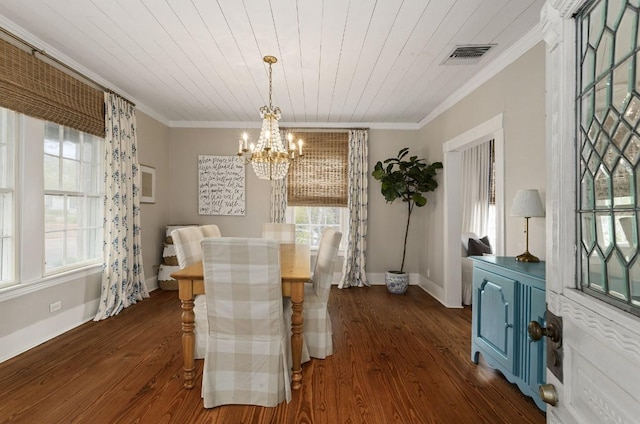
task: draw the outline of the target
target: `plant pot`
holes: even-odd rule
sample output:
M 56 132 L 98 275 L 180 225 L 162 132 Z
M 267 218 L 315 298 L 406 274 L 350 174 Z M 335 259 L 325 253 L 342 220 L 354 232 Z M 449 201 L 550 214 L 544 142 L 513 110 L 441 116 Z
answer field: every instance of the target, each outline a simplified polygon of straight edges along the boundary
M 390 293 L 395 294 L 404 294 L 407 290 L 409 283 L 409 274 L 403 272 L 397 271 L 389 271 L 385 273 L 385 283 L 387 288 Z

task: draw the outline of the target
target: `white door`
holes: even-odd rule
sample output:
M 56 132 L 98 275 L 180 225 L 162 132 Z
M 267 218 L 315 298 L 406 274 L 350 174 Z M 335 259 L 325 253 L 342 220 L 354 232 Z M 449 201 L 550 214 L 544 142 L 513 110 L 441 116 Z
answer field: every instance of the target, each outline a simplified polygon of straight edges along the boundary
M 576 152 L 576 22 L 572 16 L 587 2 L 583 0 L 548 0 L 541 11 L 541 26 L 547 47 L 546 63 L 547 91 L 546 107 L 547 188 L 546 202 L 547 216 L 547 298 L 548 309 L 563 320 L 563 381 L 547 370 L 547 382 L 554 386 L 558 395 L 557 407 L 548 406 L 547 423 L 583 424 L 590 423 L 640 423 L 640 318 L 576 289 L 576 282 L 582 271 L 578 268 L 579 246 L 576 242 L 578 231 L 576 184 L 579 170 L 575 159 L 584 152 Z M 604 10 L 617 11 L 626 0 L 599 0 L 605 3 Z M 640 289 L 640 274 L 634 274 L 629 285 Z M 636 177 L 631 184 L 637 197 L 640 191 L 640 177 Z M 595 52 L 594 61 L 606 60 L 607 56 L 602 52 Z M 638 202 L 628 208 L 632 215 L 638 215 Z M 636 10 L 639 1 L 629 1 L 631 11 Z M 639 61 L 636 72 L 640 72 L 640 55 L 633 56 Z M 637 15 L 623 25 L 633 25 Z M 619 39 L 618 44 L 628 43 L 628 39 Z M 607 215 L 592 214 L 598 219 Z M 610 22 L 616 19 L 610 11 Z M 636 42 L 635 29 L 631 39 Z M 603 91 L 610 88 L 602 85 Z M 637 226 L 635 236 L 637 245 Z

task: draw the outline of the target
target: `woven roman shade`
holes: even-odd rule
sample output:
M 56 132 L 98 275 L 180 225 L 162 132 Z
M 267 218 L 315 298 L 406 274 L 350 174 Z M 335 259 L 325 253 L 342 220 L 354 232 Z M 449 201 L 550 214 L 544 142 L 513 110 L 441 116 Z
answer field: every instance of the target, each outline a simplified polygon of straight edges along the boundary
M 330 133 L 318 132 L 304 133 L 304 155 L 302 159 L 293 163 L 290 167 L 288 174 L 287 187 L 287 202 L 289 206 L 329 206 L 348 207 L 348 140 L 349 134 L 345 132 Z
M 34 117 L 66 126 L 101 137 L 105 135 L 104 100 L 104 95 L 102 91 L 93 88 L 4 40 L 0 40 L 0 106 Z

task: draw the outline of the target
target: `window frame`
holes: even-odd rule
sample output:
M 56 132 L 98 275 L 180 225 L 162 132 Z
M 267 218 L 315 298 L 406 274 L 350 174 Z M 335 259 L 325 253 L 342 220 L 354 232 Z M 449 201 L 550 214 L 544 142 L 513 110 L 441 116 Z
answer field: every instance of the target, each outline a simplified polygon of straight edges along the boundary
M 100 178 L 92 189 L 86 189 L 83 185 L 87 175 L 97 178 L 93 173 L 96 167 L 104 173 L 104 155 L 98 153 L 104 152 L 104 138 L 99 137 L 52 122 L 42 121 L 44 129 L 43 144 L 43 168 L 47 166 L 44 160 L 47 156 L 58 159 L 58 187 L 54 189 L 46 187 L 46 175 L 43 175 L 43 212 L 43 259 L 42 263 L 43 277 L 82 268 L 86 266 L 102 263 L 101 245 L 103 240 L 102 231 L 97 231 L 103 227 L 104 211 L 97 217 L 92 219 L 89 215 L 92 208 L 90 203 L 102 203 L 104 195 L 104 185 L 100 186 Z M 47 197 L 63 197 L 63 229 L 47 230 Z M 58 266 L 47 268 L 47 234 L 63 232 L 62 251 L 62 264 Z M 64 190 L 64 160 L 70 160 L 78 163 L 76 182 L 76 190 Z M 64 144 L 67 140 L 67 130 L 77 131 L 78 139 L 78 151 L 77 158 L 71 158 L 64 155 Z M 47 126 L 57 126 L 58 138 L 58 155 L 47 152 L 45 146 L 47 138 Z M 68 233 L 75 231 L 79 232 L 76 240 L 77 246 L 76 250 L 82 253 L 83 259 L 69 263 Z M 81 211 L 77 216 L 77 229 L 69 228 L 70 223 L 68 219 L 71 199 L 75 199 L 79 204 L 75 207 Z M 95 256 L 91 258 L 83 257 L 89 252 L 88 244 L 91 240 L 90 232 L 94 231 L 95 236 L 94 240 Z M 84 157 L 86 142 L 98 142 L 98 146 L 91 146 L 92 151 L 91 161 L 87 161 Z M 89 167 L 88 174 L 84 171 Z M 85 234 L 88 239 L 81 235 Z
M 285 222 L 295 224 L 297 233 L 298 226 L 295 222 L 294 215 L 294 208 L 336 208 L 340 209 L 340 229 L 342 236 L 338 252 L 338 256 L 343 256 L 347 248 L 349 221 L 349 211 L 348 207 L 334 206 L 287 206 L 285 214 Z M 317 252 L 319 248 L 319 245 L 314 246 L 310 245 L 310 250 L 313 252 Z M 315 225 L 321 226 L 318 224 L 312 224 Z
M 16 189 L 17 177 L 16 173 L 17 167 L 17 141 L 20 134 L 19 121 L 19 114 L 9 109 L 0 107 L 0 119 L 6 126 L 0 126 L 0 129 L 6 129 L 0 138 L 0 149 L 5 148 L 6 152 L 5 162 L 2 164 L 4 169 L 5 175 L 0 177 L 0 193 L 11 195 L 11 202 L 8 208 L 9 212 L 9 218 L 4 216 L 4 212 L 0 215 L 0 219 L 7 219 L 10 229 L 4 236 L 0 231 L 0 288 L 11 286 L 16 283 L 17 267 L 17 247 L 16 230 L 18 222 L 17 209 L 18 202 Z M 2 246 L 5 239 L 9 239 L 9 248 L 7 254 Z M 3 280 L 3 273 L 8 267 L 7 278 Z M 4 178 L 6 184 L 1 183 Z M 4 143 L 1 141 L 5 139 Z

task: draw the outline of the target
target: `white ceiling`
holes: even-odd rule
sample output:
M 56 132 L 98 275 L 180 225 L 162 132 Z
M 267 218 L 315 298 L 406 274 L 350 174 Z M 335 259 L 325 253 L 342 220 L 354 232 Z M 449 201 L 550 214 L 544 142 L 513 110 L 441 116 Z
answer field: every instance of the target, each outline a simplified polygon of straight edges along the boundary
M 0 5 L 0 26 L 19 36 L 134 102 L 142 110 L 172 126 L 249 126 L 259 123 L 258 109 L 268 102 L 268 68 L 262 58 L 267 54 L 279 59 L 273 67 L 273 105 L 281 107 L 284 123 L 293 126 L 360 126 L 417 127 L 446 101 L 537 26 L 543 0 L 63 0 L 1 0 Z M 479 63 L 468 65 L 441 65 L 457 44 L 497 44 Z

